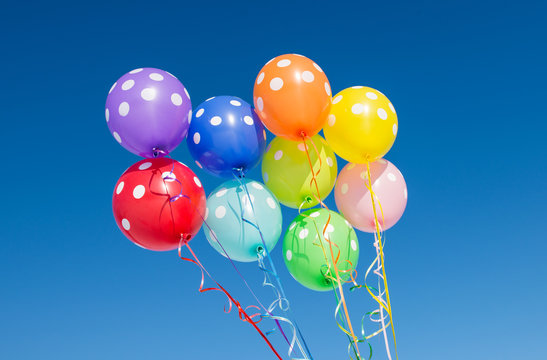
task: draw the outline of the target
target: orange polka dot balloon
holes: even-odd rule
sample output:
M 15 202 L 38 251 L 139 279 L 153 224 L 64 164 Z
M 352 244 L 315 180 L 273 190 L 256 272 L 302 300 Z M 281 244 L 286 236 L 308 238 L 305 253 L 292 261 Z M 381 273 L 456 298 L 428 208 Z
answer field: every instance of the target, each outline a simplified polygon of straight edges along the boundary
M 303 136 L 312 136 L 318 133 L 327 121 L 331 104 L 331 90 L 329 82 L 323 70 L 309 58 L 295 54 L 285 54 L 277 57 L 269 61 L 260 71 L 254 86 L 254 100 L 255 110 L 266 127 L 274 134 L 294 141 L 301 140 Z

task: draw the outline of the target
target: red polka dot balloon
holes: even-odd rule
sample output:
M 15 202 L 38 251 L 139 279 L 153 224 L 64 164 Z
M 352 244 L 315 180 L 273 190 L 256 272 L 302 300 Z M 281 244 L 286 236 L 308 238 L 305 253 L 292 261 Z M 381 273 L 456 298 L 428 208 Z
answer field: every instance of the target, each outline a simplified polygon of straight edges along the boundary
M 146 249 L 158 251 L 166 251 L 176 249 L 182 237 L 186 243 L 198 232 L 202 224 L 206 206 L 206 199 L 204 190 L 200 181 L 193 171 L 184 164 L 168 158 L 143 159 L 126 170 L 116 185 L 113 196 L 113 212 L 117 224 L 126 237 L 136 244 Z

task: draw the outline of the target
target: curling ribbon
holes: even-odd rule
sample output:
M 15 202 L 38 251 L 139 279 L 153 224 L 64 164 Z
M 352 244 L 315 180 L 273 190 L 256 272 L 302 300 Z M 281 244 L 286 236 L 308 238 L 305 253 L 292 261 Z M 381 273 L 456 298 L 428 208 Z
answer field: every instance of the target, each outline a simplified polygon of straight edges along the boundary
M 262 319 L 259 312 L 250 316 L 227 290 L 218 283 L 210 274 L 201 263 L 191 248 L 188 243 L 191 237 L 182 235 L 179 243 L 178 252 L 179 256 L 182 260 L 190 262 L 198 266 L 201 272 L 201 280 L 198 292 L 203 293 L 209 291 L 222 291 L 228 299 L 229 305 L 228 309 L 224 308 L 225 313 L 230 313 L 233 305 L 237 307 L 240 320 L 250 323 L 264 340 L 279 360 L 282 360 L 282 358 L 268 339 L 267 337 L 260 329 L 257 325 Z M 166 193 L 169 194 L 168 189 L 165 183 L 165 180 L 173 180 L 178 182 L 181 187 L 181 191 L 178 195 L 174 196 L 169 199 L 169 204 L 183 197 L 191 201 L 191 200 L 188 196 L 183 194 L 182 183 L 173 176 L 174 164 L 171 173 L 162 178 L 164 183 Z M 218 286 L 216 287 L 204 288 L 205 278 L 205 274 Z M 184 245 L 188 248 L 193 258 L 193 259 L 182 257 L 182 248 Z M 245 309 L 254 308 L 259 309 L 259 306 L 251 305 Z M 260 319 L 256 321 L 252 320 L 259 315 Z
M 263 286 L 267 286 L 271 287 L 277 297 L 266 310 L 267 314 L 263 317 L 273 318 L 279 324 L 277 320 L 283 321 L 289 325 L 293 331 L 293 336 L 290 345 L 288 354 L 291 359 L 298 360 L 307 360 L 308 356 L 312 360 L 311 353 L 299 328 L 295 320 L 294 323 L 287 318 L 271 315 L 272 311 L 277 307 L 284 312 L 290 311 L 290 304 L 284 292 L 284 290 L 268 249 L 265 243 L 263 234 L 259 226 L 243 216 L 243 211 L 241 208 L 242 220 L 252 226 L 258 231 L 263 244 L 262 251 L 257 253 L 258 259 L 259 269 L 264 271 L 264 277 Z M 234 176 L 245 191 L 247 198 L 251 199 L 246 183 L 241 180 L 244 176 L 242 169 L 234 169 Z M 301 354 L 306 357 L 304 359 L 292 358 L 291 355 L 296 342 Z M 270 274 L 275 278 L 279 288 L 275 286 L 269 278 Z M 267 269 L 264 262 L 264 258 L 268 258 L 271 270 Z M 249 202 L 253 216 L 255 213 L 253 202 Z M 296 332 L 301 338 L 307 353 L 303 349 Z M 286 307 L 282 306 L 286 303 Z M 280 330 L 282 331 L 281 327 L 279 326 Z
M 361 359 L 361 357 L 357 343 L 357 338 L 353 330 L 353 328 L 347 307 L 338 268 L 337 264 L 339 255 L 339 253 L 335 260 L 333 249 L 333 245 L 326 235 L 326 230 L 330 221 L 330 215 L 322 231 L 322 237 L 328 242 L 330 250 L 331 258 L 333 262 L 335 277 L 330 279 L 337 281 L 340 297 L 340 301 L 335 312 L 335 319 L 338 326 L 346 335 L 351 336 L 350 344 L 353 344 L 357 359 Z M 308 161 L 312 174 L 312 178 L 310 182 L 310 187 L 315 184 L 316 194 L 316 198 L 321 206 L 328 210 L 328 208 L 321 199 L 316 177 L 319 173 L 321 171 L 322 163 L 321 157 L 312 139 L 304 133 L 301 134 L 303 144 L 305 148 Z M 312 144 L 317 154 L 319 162 L 319 169 L 317 173 L 314 170 L 309 153 L 308 146 L 306 143 L 306 138 L 308 138 Z M 349 332 L 342 326 L 336 320 L 340 304 L 342 305 L 349 330 Z M 324 252 L 326 260 L 328 264 L 328 259 L 323 246 L 322 241 L 319 242 L 319 243 Z M 320 237 L 321 234 L 315 226 Z
M 384 256 L 383 249 L 382 239 L 377 213 L 375 203 L 375 195 L 372 187 L 370 167 L 370 164 L 367 160 L 367 173 L 368 185 L 367 187 L 370 193 L 373 211 L 375 222 L 376 231 L 379 253 L 381 264 L 382 274 L 385 292 L 387 303 L 387 309 L 382 302 L 382 305 L 386 310 L 390 318 L 392 332 L 393 336 L 396 358 L 398 359 L 396 338 L 391 307 L 390 299 L 385 268 Z

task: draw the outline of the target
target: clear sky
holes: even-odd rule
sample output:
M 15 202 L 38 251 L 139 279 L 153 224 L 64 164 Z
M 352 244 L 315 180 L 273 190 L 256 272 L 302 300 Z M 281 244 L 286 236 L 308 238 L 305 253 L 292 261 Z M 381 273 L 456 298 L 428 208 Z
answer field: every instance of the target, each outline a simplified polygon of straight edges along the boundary
M 0 250 L 0 359 L 275 359 L 258 335 L 234 313 L 223 314 L 224 298 L 218 294 L 198 294 L 199 273 L 195 267 L 178 259 L 176 253 L 154 253 L 135 246 L 118 231 L 110 208 L 113 188 L 122 171 L 140 159 L 119 146 L 108 131 L 104 117 L 104 104 L 110 85 L 126 72 L 137 67 L 156 67 L 174 73 L 190 91 L 194 107 L 213 95 L 234 95 L 251 102 L 253 82 L 261 67 L 272 57 L 293 51 L 310 57 L 324 69 L 335 93 L 351 85 L 368 85 L 385 93 L 395 105 L 399 119 L 399 137 L 386 157 L 402 171 L 409 188 L 409 203 L 401 221 L 387 233 L 386 263 L 401 359 L 538 359 L 544 357 L 547 314 L 546 267 L 546 185 L 547 5 L 544 1 L 340 1 L 326 2 L 142 1 L 5 3 L 0 13 L 0 104 L 2 156 Z M 272 253 L 300 326 L 316 360 L 346 358 L 347 340 L 334 324 L 334 295 L 307 290 L 294 281 L 284 267 L 279 244 Z M 225 259 L 212 250 L 201 231 L 191 244 L 213 274 L 246 304 L 252 299 Z M 355 322 L 374 305 L 364 293 L 350 293 L 350 310 Z M 373 258 L 372 235 L 359 233 L 361 246 L 360 273 Z M 270 295 L 260 289 L 260 275 L 254 264 L 242 264 L 241 270 L 260 295 Z M 209 192 L 222 182 L 192 166 Z M 192 163 L 185 143 L 171 154 L 179 161 Z M 285 227 L 298 212 L 286 208 L 283 212 Z M 376 359 L 385 359 L 380 345 L 375 343 Z M 284 353 L 279 335 L 271 335 Z M 249 176 L 261 180 L 256 170 Z

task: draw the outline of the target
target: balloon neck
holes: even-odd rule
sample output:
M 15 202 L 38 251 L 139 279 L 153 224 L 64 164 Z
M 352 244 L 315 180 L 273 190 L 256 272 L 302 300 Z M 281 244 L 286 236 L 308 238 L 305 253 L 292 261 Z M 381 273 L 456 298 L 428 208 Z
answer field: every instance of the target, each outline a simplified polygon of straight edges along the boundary
M 309 196 L 304 197 L 306 198 L 304 199 L 306 203 L 311 204 L 313 202 L 313 198 L 312 197 L 308 195 Z
M 181 234 L 181 245 L 185 245 L 187 243 L 191 240 L 192 236 L 191 234 Z
M 265 251 L 263 246 L 259 245 L 258 247 L 257 245 L 256 251 L 258 256 L 264 257 L 265 255 Z
M 168 155 L 168 153 L 161 149 L 156 147 L 152 149 L 154 159 L 155 158 L 166 156 Z
M 300 135 L 303 139 L 307 138 L 307 135 L 305 131 L 301 131 L 300 134 Z
M 245 177 L 245 170 L 242 166 L 241 168 L 233 168 L 233 174 L 237 177 L 241 179 Z

